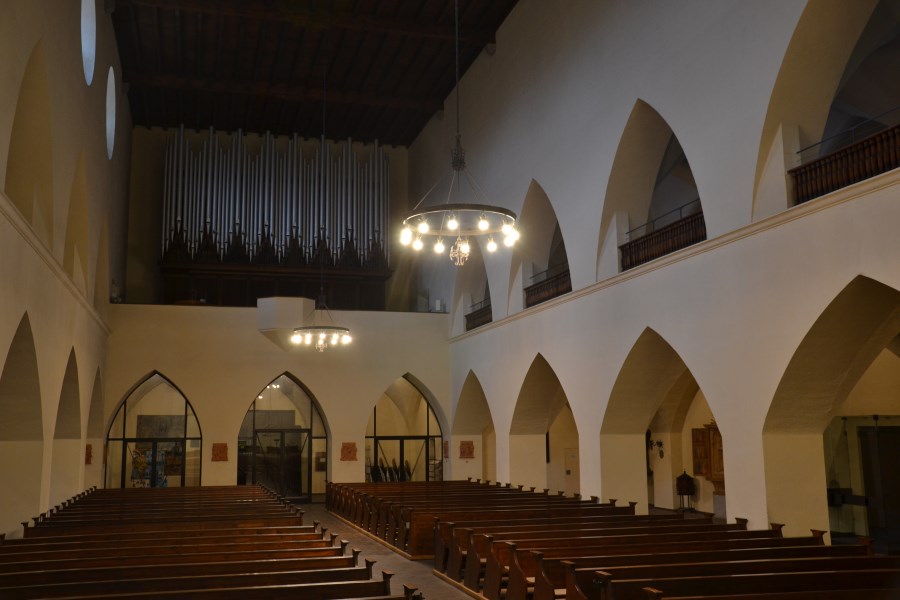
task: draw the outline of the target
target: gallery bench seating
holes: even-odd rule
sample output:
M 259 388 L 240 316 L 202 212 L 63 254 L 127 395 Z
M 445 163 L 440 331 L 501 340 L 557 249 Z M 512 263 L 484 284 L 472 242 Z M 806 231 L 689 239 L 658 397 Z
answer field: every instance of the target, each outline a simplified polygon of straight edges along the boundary
M 24 539 L 0 541 L 0 598 L 308 598 L 312 599 L 351 598 L 414 600 L 415 588 L 405 585 L 403 596 L 390 594 L 391 573 L 383 572 L 381 579 L 373 579 L 373 560 L 360 565 L 358 549 L 347 555 L 347 542 L 315 524 L 303 525 L 302 512 L 261 487 L 230 487 L 152 490 L 89 490 L 36 518 L 33 526 L 26 526 Z

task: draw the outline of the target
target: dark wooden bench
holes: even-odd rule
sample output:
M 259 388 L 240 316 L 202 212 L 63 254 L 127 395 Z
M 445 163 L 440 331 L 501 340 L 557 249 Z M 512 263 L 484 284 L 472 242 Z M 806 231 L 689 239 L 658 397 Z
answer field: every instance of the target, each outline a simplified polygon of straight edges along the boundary
M 578 547 L 591 554 L 610 554 L 613 548 L 617 554 L 621 548 L 635 545 L 645 549 L 671 543 L 697 544 L 693 549 L 703 549 L 708 542 L 749 539 L 762 540 L 783 539 L 779 530 L 733 530 L 731 531 L 718 531 L 656 534 L 652 533 L 638 533 L 627 535 L 615 535 L 584 537 L 545 538 L 518 540 L 516 544 L 518 548 L 545 551 L 556 549 L 565 549 L 571 553 Z M 481 556 L 485 556 L 484 579 L 484 590 L 500 589 L 502 579 L 507 575 L 510 561 L 510 548 L 505 541 L 494 541 L 492 536 L 481 534 L 471 536 L 467 560 L 479 565 Z M 464 580 L 466 587 L 477 591 L 479 587 L 479 575 L 475 569 L 466 569 Z
M 820 538 L 812 537 L 806 538 L 784 538 L 783 541 L 795 541 L 797 545 L 783 546 L 766 545 L 756 548 L 724 548 L 705 550 L 674 550 L 670 547 L 652 548 L 653 553 L 625 554 L 590 556 L 568 554 L 568 556 L 546 557 L 545 553 L 532 550 L 515 550 L 512 556 L 506 593 L 507 600 L 522 600 L 533 586 L 533 600 L 552 600 L 559 596 L 559 590 L 565 590 L 567 562 L 582 570 L 586 568 L 599 569 L 631 565 L 698 563 L 721 561 L 740 561 L 766 559 L 869 556 L 872 548 L 869 544 L 831 546 L 820 545 Z
M 666 593 L 670 596 L 692 596 L 711 597 L 738 594 L 775 594 L 787 592 L 809 592 L 838 590 L 897 589 L 900 584 L 900 569 L 890 568 L 776 573 L 765 573 L 658 578 L 624 579 L 616 580 L 612 583 L 615 600 L 655 598 L 664 598 Z M 580 576 L 598 580 L 597 586 L 587 594 L 582 591 L 576 578 L 577 570 L 573 569 L 571 578 L 567 576 L 566 600 L 610 600 L 614 597 L 606 592 L 610 576 L 601 571 Z M 876 560 L 875 556 L 865 560 Z

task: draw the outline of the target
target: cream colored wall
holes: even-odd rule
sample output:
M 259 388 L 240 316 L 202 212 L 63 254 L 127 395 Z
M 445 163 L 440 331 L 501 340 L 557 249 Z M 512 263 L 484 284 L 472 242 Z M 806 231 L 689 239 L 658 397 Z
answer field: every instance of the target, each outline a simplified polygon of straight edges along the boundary
M 97 280 L 110 276 L 123 281 L 124 249 L 130 115 L 121 90 L 121 72 L 110 16 L 98 2 L 96 63 L 93 84 L 86 85 L 81 60 L 80 3 L 36 0 L 4 2 L 0 33 L 0 161 L 0 365 L 5 364 L 13 336 L 24 314 L 30 319 L 38 365 L 38 380 L 31 383 L 40 388 L 43 442 L 20 442 L 2 452 L 4 475 L 0 532 L 21 532 L 20 522 L 45 511 L 57 496 L 74 493 L 86 485 L 83 465 L 84 437 L 95 373 L 105 365 L 107 327 L 104 315 L 109 282 Z M 72 461 L 61 464 L 62 454 L 53 452 L 54 427 L 67 360 L 74 347 L 78 368 L 81 439 L 71 444 Z M 10 163 L 10 148 L 22 141 L 13 138 L 13 122 L 21 109 L 49 128 L 48 151 L 30 161 Z M 32 51 L 39 46 L 43 56 L 48 100 L 41 108 L 17 106 Z M 50 173 L 51 181 L 41 181 L 45 215 L 29 219 L 10 196 L 8 176 L 20 181 Z M 112 160 L 107 157 L 105 131 L 106 73 L 112 65 L 117 75 L 116 139 Z M 43 446 L 42 458 L 35 464 L 34 443 Z M 99 460 L 101 452 L 95 445 L 94 460 Z M 22 470 L 20 475 L 7 476 L 10 471 Z M 110 251 L 100 246 L 107 239 Z M 99 263 L 108 256 L 109 265 Z
M 559 412 L 549 428 L 550 450 L 550 462 L 546 464 L 547 472 L 547 486 L 554 493 L 562 491 L 571 496 L 580 490 L 579 480 L 580 474 L 578 468 L 572 469 L 570 474 L 566 474 L 566 450 L 574 449 L 576 458 L 578 447 L 578 430 L 571 411 L 566 405 Z
M 505 475 L 499 470 L 494 480 L 529 487 L 534 487 L 539 491 L 548 488 L 546 454 L 546 437 L 542 434 L 518 434 L 509 436 L 509 449 L 510 463 Z
M 373 407 L 399 376 L 409 373 L 423 384 L 444 430 L 448 431 L 449 396 L 448 347 L 444 341 L 448 315 L 332 311 L 333 320 L 351 328 L 354 339 L 350 346 L 330 349 L 322 354 L 291 346 L 287 339 L 299 316 L 311 311 L 311 301 L 298 299 L 268 299 L 260 302 L 259 309 L 133 305 L 111 305 L 111 326 L 106 391 L 106 406 L 114 406 L 130 388 L 150 372 L 158 370 L 183 392 L 195 409 L 203 434 L 202 484 L 233 484 L 236 480 L 235 452 L 229 452 L 229 462 L 211 462 L 211 444 L 223 442 L 236 449 L 238 430 L 248 407 L 261 388 L 281 374 L 288 371 L 304 384 L 319 403 L 329 432 L 329 481 L 362 481 L 364 476 L 364 435 Z M 341 446 L 345 442 L 357 444 L 358 461 L 339 461 Z
M 713 415 L 702 393 L 698 391 L 688 410 L 680 438 L 681 446 L 681 459 L 679 472 L 675 476 L 679 475 L 684 471 L 695 478 L 696 493 L 693 498 L 694 508 L 700 511 L 710 513 L 714 513 L 713 500 L 713 484 L 705 477 L 695 474 L 693 469 L 692 438 L 691 429 L 701 428 L 713 421 Z M 729 442 L 723 438 L 723 448 Z M 726 487 L 726 503 L 729 490 Z M 726 481 L 729 476 L 726 472 Z

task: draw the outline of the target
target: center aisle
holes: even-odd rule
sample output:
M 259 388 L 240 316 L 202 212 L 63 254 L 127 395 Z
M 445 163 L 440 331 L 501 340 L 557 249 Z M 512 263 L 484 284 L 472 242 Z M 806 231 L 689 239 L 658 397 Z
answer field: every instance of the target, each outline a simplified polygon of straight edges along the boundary
M 317 520 L 331 532 L 338 534 L 340 539 L 349 541 L 349 548 L 359 548 L 362 552 L 361 557 L 376 561 L 375 572 L 386 570 L 395 573 L 394 582 L 401 582 L 416 586 L 423 595 L 425 600 L 471 600 L 471 597 L 441 580 L 433 574 L 433 564 L 432 560 L 418 561 L 411 561 L 402 557 L 387 547 L 357 531 L 352 527 L 328 513 L 323 504 L 299 504 L 304 511 L 304 522 L 310 524 Z

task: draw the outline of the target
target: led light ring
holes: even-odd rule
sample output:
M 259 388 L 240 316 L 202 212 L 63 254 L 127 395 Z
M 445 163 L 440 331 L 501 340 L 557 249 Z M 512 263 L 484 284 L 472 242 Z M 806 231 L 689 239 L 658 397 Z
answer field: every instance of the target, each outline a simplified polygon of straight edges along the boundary
M 451 231 L 455 235 L 463 237 L 469 236 L 474 237 L 476 236 L 501 233 L 504 224 L 515 227 L 517 215 L 512 211 L 499 207 L 477 204 L 458 203 L 454 204 L 450 203 L 434 207 L 424 208 L 408 214 L 402 222 L 402 226 L 411 228 L 414 234 L 423 236 L 432 235 L 447 235 L 448 229 L 430 224 L 429 230 L 424 233 L 418 231 L 418 224 L 430 216 L 439 216 L 442 226 L 446 215 L 453 214 L 461 227 Z M 493 226 L 483 230 L 478 228 L 477 223 L 478 219 L 483 214 Z M 469 229 L 462 228 L 466 220 L 473 221 L 473 226 Z M 499 219 L 499 224 L 495 222 Z

